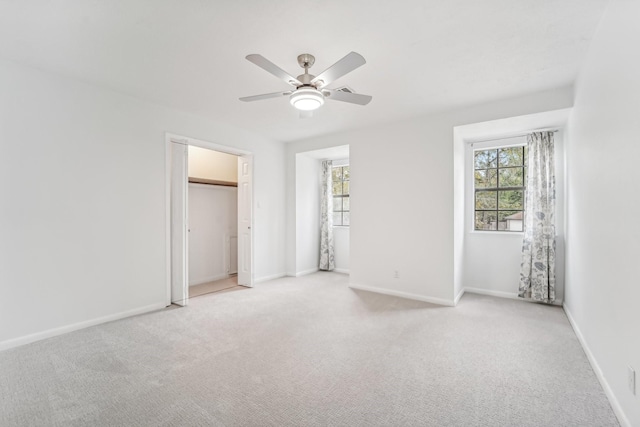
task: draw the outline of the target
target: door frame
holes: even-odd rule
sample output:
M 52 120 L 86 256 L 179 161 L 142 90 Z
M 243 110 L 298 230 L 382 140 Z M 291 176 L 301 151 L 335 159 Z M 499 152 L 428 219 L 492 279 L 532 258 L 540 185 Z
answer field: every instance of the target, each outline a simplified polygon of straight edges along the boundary
M 165 238 L 166 254 L 165 258 L 166 268 L 166 300 L 167 306 L 171 305 L 172 277 L 172 268 L 171 222 L 172 218 L 171 207 L 171 171 L 172 167 L 171 158 L 171 144 L 175 143 L 203 148 L 243 157 L 253 157 L 253 153 L 249 151 L 236 148 L 202 140 L 169 133 L 165 133 L 165 215 L 166 219 L 165 224 Z M 254 220 L 254 200 L 253 191 L 251 191 L 251 199 L 250 220 L 252 232 L 250 238 L 251 249 L 250 254 L 251 269 L 249 287 L 254 286 L 254 237 L 255 233 Z M 183 259 L 188 260 L 188 246 L 184 249 L 186 253 Z M 253 179 L 253 172 L 252 170 L 250 184 L 252 189 L 254 186 Z M 184 269 L 188 268 L 188 262 L 185 263 Z M 253 168 L 253 162 L 251 162 L 251 168 Z

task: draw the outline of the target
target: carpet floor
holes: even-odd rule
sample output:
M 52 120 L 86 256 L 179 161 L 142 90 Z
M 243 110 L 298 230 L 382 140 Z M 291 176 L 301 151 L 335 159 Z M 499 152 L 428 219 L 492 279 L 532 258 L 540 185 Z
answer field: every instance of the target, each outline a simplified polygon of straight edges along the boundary
M 466 293 L 454 308 L 348 289 L 348 276 L 335 273 L 318 273 L 304 277 L 276 279 L 242 291 L 214 293 L 191 300 L 189 307 L 169 309 L 108 323 L 16 348 L 0 353 L 0 422 L 1 426 L 487 426 L 619 426 L 612 410 L 561 308 Z

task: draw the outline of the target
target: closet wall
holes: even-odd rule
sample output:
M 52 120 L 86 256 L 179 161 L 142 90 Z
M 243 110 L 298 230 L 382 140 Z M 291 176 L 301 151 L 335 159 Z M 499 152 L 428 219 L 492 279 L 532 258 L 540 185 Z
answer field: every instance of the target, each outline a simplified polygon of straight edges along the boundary
M 189 286 L 195 285 L 226 278 L 231 273 L 237 272 L 237 187 L 230 185 L 237 184 L 237 157 L 232 155 L 190 146 L 189 151 L 189 246 Z M 208 183 L 226 183 L 227 185 L 204 184 Z

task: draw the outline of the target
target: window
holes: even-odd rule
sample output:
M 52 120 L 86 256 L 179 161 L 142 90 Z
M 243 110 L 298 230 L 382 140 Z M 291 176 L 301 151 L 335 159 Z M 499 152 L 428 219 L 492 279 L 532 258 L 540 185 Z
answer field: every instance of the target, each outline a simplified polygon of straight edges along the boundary
M 519 232 L 523 231 L 524 207 L 526 175 L 526 146 L 513 146 L 493 149 L 474 150 L 474 229 L 481 231 L 514 231 Z
M 348 164 L 343 166 L 337 166 L 332 168 L 332 179 L 333 201 L 333 222 L 334 226 L 348 226 L 350 222 L 349 184 L 350 180 L 350 173 Z

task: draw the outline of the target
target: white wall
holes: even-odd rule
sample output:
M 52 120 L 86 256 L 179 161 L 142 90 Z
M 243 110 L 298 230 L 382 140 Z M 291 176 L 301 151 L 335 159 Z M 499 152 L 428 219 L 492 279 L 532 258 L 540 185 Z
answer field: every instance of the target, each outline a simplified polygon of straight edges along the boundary
M 334 249 L 335 271 L 342 273 L 350 273 L 350 231 L 349 227 L 342 227 L 338 226 L 333 228 L 334 238 Z
M 295 275 L 307 274 L 318 270 L 320 251 L 320 214 L 321 172 L 320 161 L 303 153 L 296 155 L 296 258 Z
M 568 198 L 567 243 L 567 265 L 565 306 L 603 382 L 623 426 L 640 426 L 640 388 L 633 396 L 627 387 L 627 366 L 633 366 L 640 373 L 640 288 L 636 269 L 640 255 L 640 182 L 637 169 L 640 156 L 640 57 L 637 53 L 640 39 L 640 27 L 637 22 L 640 15 L 640 1 L 613 0 L 600 25 L 576 85 L 575 107 L 570 122 L 567 152 Z
M 105 89 L 5 61 L 0 61 L 0 192 L 3 201 L 0 216 L 0 348 L 12 346 L 59 332 L 128 314 L 162 307 L 166 301 L 166 267 L 165 132 L 193 137 L 254 152 L 255 275 L 257 279 L 284 274 L 285 229 L 284 190 L 284 145 L 241 130 L 200 117 L 168 109 Z
M 287 149 L 288 171 L 295 163 L 295 153 L 331 146 L 346 144 L 350 145 L 351 191 L 350 264 L 350 281 L 352 286 L 445 304 L 454 304 L 454 267 L 459 273 L 462 251 L 457 251 L 454 259 L 454 187 L 454 127 L 461 125 L 570 107 L 572 103 L 572 88 L 560 89 L 463 109 L 452 112 L 422 117 L 393 124 L 384 124 L 366 129 L 290 143 Z M 295 183 L 290 174 L 287 179 L 288 195 L 293 195 Z M 287 206 L 289 216 L 295 211 L 295 202 L 288 196 Z M 295 229 L 288 228 L 288 238 L 295 238 Z M 395 269 L 399 274 L 399 278 L 393 278 Z
M 225 278 L 229 276 L 230 243 L 228 239 L 232 236 L 237 236 L 237 188 L 233 187 L 190 183 L 188 187 L 189 229 L 189 285 L 191 286 Z

